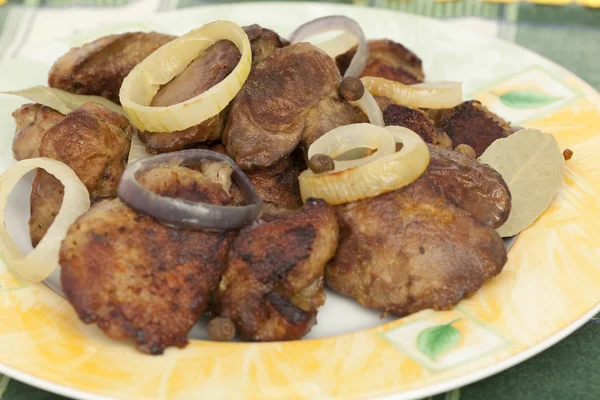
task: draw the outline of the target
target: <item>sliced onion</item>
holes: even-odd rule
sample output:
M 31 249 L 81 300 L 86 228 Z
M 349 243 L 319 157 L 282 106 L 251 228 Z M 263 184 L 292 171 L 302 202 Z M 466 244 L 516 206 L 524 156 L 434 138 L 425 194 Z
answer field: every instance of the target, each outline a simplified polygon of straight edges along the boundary
M 396 81 L 392 81 L 378 77 L 363 77 L 361 80 L 369 92 L 375 96 L 384 96 L 390 98 L 394 103 L 415 108 L 431 108 L 435 109 L 446 108 L 452 108 L 463 102 L 462 91 L 462 84 L 458 82 L 443 81 L 437 82 L 433 82 L 411 85 L 405 85 Z
M 357 77 L 361 74 L 365 67 L 369 53 L 365 36 L 359 24 L 354 20 L 344 16 L 328 16 L 313 20 L 302 25 L 295 30 L 290 37 L 290 42 L 295 43 L 302 41 L 307 38 L 325 32 L 342 30 L 354 35 L 358 40 L 358 48 L 349 66 L 344 75 L 344 77 L 350 76 Z
M 72 223 L 89 209 L 90 205 L 89 193 L 74 171 L 62 162 L 47 158 L 34 158 L 21 161 L 11 167 L 0 176 L 0 250 L 10 268 L 27 280 L 39 282 L 49 276 L 58 264 L 61 243 Z M 5 225 L 5 210 L 9 194 L 23 176 L 36 168 L 42 168 L 57 178 L 64 186 L 64 194 L 62 204 L 57 215 L 45 235 L 32 252 L 24 256 L 10 236 Z
M 334 58 L 341 54 L 346 52 L 354 47 L 358 45 L 359 42 L 355 35 L 348 32 L 345 32 L 332 39 L 316 44 L 316 46 L 327 53 L 330 57 Z
M 183 130 L 198 124 L 222 111 L 240 90 L 250 71 L 252 58 L 250 43 L 244 30 L 233 22 L 225 21 L 216 21 L 205 25 L 160 47 L 135 67 L 124 80 L 120 92 L 120 101 L 130 120 L 138 129 L 149 132 L 170 132 Z M 166 107 L 151 107 L 151 102 L 161 86 L 169 82 L 178 75 L 205 50 L 219 40 L 229 40 L 235 44 L 241 53 L 240 61 L 233 71 L 222 81 L 199 95 L 183 102 Z
M 339 162 L 335 161 L 336 168 L 332 171 L 316 174 L 309 169 L 300 174 L 299 179 L 301 194 L 303 201 L 312 198 L 322 198 L 328 203 L 334 205 L 355 201 L 375 196 L 395 190 L 411 183 L 423 173 L 429 164 L 430 156 L 428 148 L 424 141 L 415 133 L 407 128 L 394 126 L 381 128 L 368 124 L 361 124 L 363 136 L 374 136 L 379 135 L 379 130 L 385 130 L 394 143 L 399 142 L 403 144 L 402 148 L 397 152 L 380 157 L 375 157 L 380 150 L 374 154 L 361 160 L 372 160 L 366 163 L 355 160 L 355 166 L 343 169 L 338 167 Z M 334 158 L 337 148 L 330 143 L 344 142 L 345 132 L 334 129 L 323 136 L 309 148 L 309 154 L 326 154 Z M 324 142 L 318 143 L 322 138 Z
M 221 231 L 236 229 L 255 220 L 262 209 L 263 202 L 248 178 L 232 159 L 220 153 L 201 149 L 191 149 L 139 159 L 128 165 L 120 181 L 118 189 L 118 196 L 133 209 L 150 216 L 162 222 L 172 226 L 195 229 L 209 229 Z M 225 161 L 234 169 L 232 175 L 244 195 L 247 206 L 222 206 L 196 202 L 161 196 L 142 186 L 136 179 L 137 174 L 151 170 L 165 165 L 182 166 L 197 164 L 202 160 Z
M 385 126 L 381 109 L 377 103 L 373 95 L 369 91 L 365 89 L 363 96 L 359 100 L 349 102 L 354 106 L 359 107 L 367 116 L 371 124 L 376 125 L 381 127 Z

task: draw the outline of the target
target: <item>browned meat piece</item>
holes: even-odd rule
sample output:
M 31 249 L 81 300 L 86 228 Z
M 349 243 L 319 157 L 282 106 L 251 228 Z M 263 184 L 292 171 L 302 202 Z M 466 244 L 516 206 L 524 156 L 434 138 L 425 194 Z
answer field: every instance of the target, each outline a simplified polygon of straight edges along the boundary
M 467 212 L 457 208 L 444 197 L 428 176 L 422 176 L 409 186 L 386 194 L 335 207 L 340 225 L 340 242 L 336 256 L 326 268 L 325 275 L 327 285 L 338 292 L 355 298 L 361 305 L 403 316 L 427 308 L 448 309 L 463 298 L 471 295 L 482 286 L 485 281 L 500 273 L 507 259 L 503 241 L 493 228 L 485 226 Z
M 94 323 L 109 337 L 120 340 L 132 340 L 141 352 L 160 355 L 168 346 L 184 347 L 187 343 L 187 334 L 207 307 L 211 291 L 215 289 L 226 260 L 228 244 L 227 234 L 171 228 L 131 209 L 118 199 L 99 202 L 71 226 L 60 250 L 61 279 L 63 290 L 81 320 L 87 324 Z M 159 194 L 188 200 L 225 204 L 226 195 L 219 186 L 208 182 L 199 172 L 177 167 L 150 171 L 140 179 L 144 185 Z
M 217 296 L 217 307 L 221 316 L 230 318 L 243 338 L 256 341 L 296 340 L 305 335 L 316 322 L 317 307 L 323 304 L 322 278 L 324 265 L 335 253 L 338 237 L 338 227 L 333 209 L 322 200 L 309 200 L 303 208 L 294 212 L 271 215 L 265 215 L 253 224 L 242 229 L 232 243 L 227 267 L 221 279 Z
M 88 102 L 66 116 L 62 120 L 46 131 L 41 141 L 39 150 L 40 156 L 62 161 L 74 171 L 89 191 L 92 201 L 116 196 L 118 182 L 124 170 L 130 146 L 131 136 L 133 129 L 126 118 L 96 103 Z M 31 240 L 34 247 L 40 241 L 53 221 L 62 203 L 62 195 L 63 185 L 53 176 L 42 170 L 38 170 L 32 186 L 30 207 L 31 213 L 29 224 Z
M 261 62 L 273 53 L 277 49 L 288 46 L 290 43 L 271 30 L 263 28 L 260 25 L 254 24 L 253 25 L 247 26 L 243 28 L 248 36 L 251 45 L 252 53 L 252 62 L 254 66 Z
M 105 36 L 79 47 L 72 49 L 56 61 L 49 72 L 48 86 L 79 94 L 98 95 L 119 104 L 119 93 L 123 80 L 133 68 L 155 50 L 176 37 L 153 32 L 148 33 L 140 32 L 125 33 Z
M 396 104 L 390 104 L 385 109 L 383 114 L 385 125 L 393 125 L 406 127 L 419 135 L 426 143 L 430 143 L 445 148 L 452 148 L 452 142 L 445 132 L 438 130 L 435 126 L 432 120 L 429 119 L 425 113 L 419 110 Z
M 16 131 L 12 146 L 14 158 L 18 161 L 31 158 L 39 157 L 39 147 L 41 139 L 44 133 L 62 119 L 64 115 L 48 107 L 38 104 L 26 104 L 12 113 L 16 123 Z
M 512 132 L 508 123 L 498 116 L 491 112 L 478 101 L 472 100 L 462 103 L 454 108 L 446 110 L 442 110 L 439 116 L 439 128 L 447 133 L 455 147 L 460 144 L 465 144 L 471 146 L 475 151 L 478 158 L 487 148 L 495 140 L 509 136 Z
M 369 51 L 369 55 L 366 66 L 361 76 L 368 76 L 381 77 L 390 80 L 397 81 L 407 84 L 421 83 L 424 79 L 424 75 L 420 58 L 410 50 L 405 47 L 401 44 L 388 40 L 372 40 L 368 42 Z M 337 64 L 342 74 L 344 74 L 356 52 L 356 46 L 345 53 L 336 57 Z
M 483 164 L 461 153 L 429 145 L 431 158 L 429 166 L 425 173 L 438 187 L 446 198 L 457 207 L 469 212 L 485 225 L 494 228 L 500 227 L 508 218 L 511 208 L 511 194 L 502 176 L 487 164 Z
M 294 210 L 302 206 L 298 177 L 302 170 L 294 161 L 291 157 L 286 157 L 272 166 L 267 168 L 255 170 L 250 170 L 245 172 L 248 177 L 265 203 L 273 206 L 279 208 Z M 244 204 L 244 197 L 237 185 L 233 185 L 231 192 L 234 204 Z
M 151 102 L 151 106 L 164 107 L 180 103 L 197 96 L 220 82 L 231 73 L 240 60 L 240 53 L 235 45 L 231 41 L 224 40 L 216 43 L 210 47 L 186 67 L 184 71 L 159 90 Z M 161 153 L 180 150 L 202 142 L 218 140 L 226 123 L 229 107 L 218 114 L 197 125 L 181 131 L 160 133 L 141 132 L 140 137 L 149 151 Z
M 309 43 L 298 43 L 278 50 L 253 69 L 244 86 L 233 101 L 227 125 L 223 133 L 223 141 L 230 156 L 244 169 L 264 168 L 274 164 L 288 155 L 301 143 L 306 148 L 320 136 L 335 127 L 352 123 L 354 119 L 354 108 L 340 99 L 338 92 L 338 87 L 341 80 L 341 76 L 332 59 L 324 52 Z

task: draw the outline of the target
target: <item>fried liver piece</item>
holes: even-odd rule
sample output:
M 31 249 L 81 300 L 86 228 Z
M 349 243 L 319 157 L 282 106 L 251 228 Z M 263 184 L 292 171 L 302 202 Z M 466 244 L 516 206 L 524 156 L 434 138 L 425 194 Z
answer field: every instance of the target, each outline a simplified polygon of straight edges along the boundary
M 477 157 L 481 156 L 490 144 L 496 140 L 502 138 L 509 136 L 512 132 L 509 124 L 497 115 L 491 112 L 478 101 L 477 100 L 466 101 L 451 109 L 441 110 L 435 118 L 439 120 L 438 127 L 442 130 L 446 132 L 452 141 L 453 145 L 465 144 L 471 146 L 475 151 Z
M 498 228 L 507 220 L 511 209 L 511 194 L 509 188 L 500 174 L 489 166 L 458 152 L 441 148 L 436 146 L 429 145 L 430 157 L 430 165 L 424 174 L 436 184 L 446 198 L 457 207 L 469 212 L 483 224 L 493 228 Z
M 433 121 L 429 119 L 425 113 L 420 110 L 397 104 L 389 104 L 383 111 L 384 122 L 386 126 L 391 125 L 406 127 L 419 135 L 426 143 L 430 143 L 445 148 L 452 148 L 452 142 L 446 133 L 436 128 Z
M 151 106 L 164 107 L 180 103 L 199 95 L 225 79 L 233 70 L 240 60 L 240 52 L 234 44 L 227 40 L 222 40 L 211 46 L 185 68 L 183 72 L 161 88 L 152 100 Z M 141 132 L 140 137 L 149 151 L 161 153 L 180 150 L 198 143 L 218 140 L 226 123 L 229 111 L 228 107 L 218 114 L 197 125 L 180 131 L 160 133 L 150 132 Z
M 278 50 L 254 67 L 240 92 L 233 101 L 228 121 L 222 139 L 230 156 L 245 170 L 268 167 L 287 156 L 300 144 L 305 148 L 326 132 L 338 126 L 349 124 L 354 121 L 354 108 L 339 97 L 338 88 L 342 77 L 330 56 L 309 43 L 297 43 Z
M 55 62 L 50 71 L 48 79 L 49 86 L 78 94 L 99 95 L 119 104 L 119 93 L 122 82 L 132 69 L 154 51 L 176 37 L 158 33 L 131 32 L 101 37 L 80 47 L 73 48 Z
M 126 164 L 133 129 L 126 118 L 96 103 L 88 102 L 70 113 L 59 122 L 46 131 L 40 143 L 39 155 L 61 161 L 72 169 L 87 188 L 93 201 L 116 196 L 117 186 Z M 63 185 L 55 177 L 38 168 L 33 184 L 30 200 L 30 215 L 29 226 L 32 243 L 35 247 L 52 223 L 62 203 Z
M 326 262 L 335 254 L 338 237 L 338 226 L 333 209 L 322 200 L 310 199 L 303 208 L 294 212 L 265 215 L 254 223 L 240 230 L 231 246 L 228 265 L 222 277 L 216 298 L 218 315 L 231 319 L 242 338 L 255 341 L 297 340 L 308 333 L 316 321 L 317 308 L 324 303 L 324 293 L 322 288 L 323 270 Z
M 41 138 L 46 131 L 64 118 L 64 115 L 48 107 L 38 104 L 25 104 L 12 113 L 16 123 L 16 130 L 12 145 L 14 158 L 18 161 L 31 158 L 39 157 L 39 149 Z
M 439 310 L 448 309 L 462 299 L 475 293 L 487 280 L 500 273 L 507 259 L 503 241 L 493 228 L 485 226 L 469 213 L 456 207 L 442 195 L 431 179 L 424 175 L 408 186 L 389 193 L 335 207 L 340 227 L 340 242 L 335 258 L 326 266 L 325 277 L 328 286 L 342 294 L 353 297 L 362 305 L 401 316 L 429 308 Z
M 360 77 L 368 76 L 379 77 L 394 81 L 398 81 L 405 84 L 412 84 L 424 82 L 424 74 L 420 58 L 410 50 L 401 44 L 390 40 L 383 39 L 368 41 L 369 55 L 366 66 Z M 357 46 L 343 54 L 336 57 L 337 64 L 342 74 L 346 71 L 350 63 L 356 52 Z
M 243 28 L 247 35 L 251 45 L 252 55 L 252 62 L 253 66 L 258 64 L 268 57 L 275 51 L 280 48 L 288 46 L 290 42 L 282 38 L 272 30 L 264 28 L 257 24 L 247 26 L 243 27 Z
M 220 273 L 225 266 L 228 244 L 227 233 L 207 232 L 168 227 L 145 215 L 137 213 L 117 198 L 97 203 L 71 226 L 60 250 L 61 281 L 64 292 L 80 318 L 86 324 L 96 323 L 107 336 L 119 340 L 132 340 L 141 352 L 160 355 L 168 346 L 184 347 L 187 343 L 187 334 L 206 308 L 212 290 L 216 289 Z M 139 178 L 143 185 L 161 195 L 222 205 L 227 203 L 227 196 L 220 186 L 210 182 L 199 172 L 180 167 L 164 167 L 149 172 Z

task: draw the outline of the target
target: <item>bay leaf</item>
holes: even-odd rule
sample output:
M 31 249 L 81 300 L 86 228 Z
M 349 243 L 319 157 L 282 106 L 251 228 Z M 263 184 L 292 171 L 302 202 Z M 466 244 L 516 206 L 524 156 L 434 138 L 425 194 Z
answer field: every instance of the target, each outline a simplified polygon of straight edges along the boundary
M 526 109 L 542 107 L 550 104 L 560 99 L 559 97 L 550 96 L 542 92 L 533 90 L 516 90 L 504 94 L 499 97 L 502 103 L 509 107 L 519 109 Z
M 554 197 L 563 180 L 564 168 L 564 158 L 553 135 L 533 129 L 523 129 L 505 138 L 494 141 L 479 158 L 480 162 L 488 164 L 502 175 L 510 190 L 512 197 L 512 206 L 508 220 L 496 231 L 503 237 L 514 236 L 532 224 L 547 208 Z
M 424 354 L 434 361 L 438 358 L 440 354 L 456 346 L 460 342 L 461 336 L 460 331 L 452 325 L 456 320 L 447 324 L 431 327 L 423 330 L 417 337 L 417 348 Z
M 7 94 L 19 96 L 51 108 L 65 115 L 78 108 L 86 102 L 94 102 L 102 105 L 111 110 L 126 116 L 124 109 L 120 106 L 102 97 L 98 96 L 83 95 L 75 94 L 58 89 L 39 85 L 21 90 L 0 92 L 0 94 Z

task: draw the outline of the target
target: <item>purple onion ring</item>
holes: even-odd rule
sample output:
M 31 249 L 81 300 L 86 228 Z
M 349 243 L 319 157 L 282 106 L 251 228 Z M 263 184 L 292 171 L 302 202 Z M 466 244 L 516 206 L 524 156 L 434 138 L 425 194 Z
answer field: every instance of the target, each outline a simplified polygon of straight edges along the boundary
M 343 77 L 359 77 L 363 71 L 366 65 L 369 53 L 366 38 L 358 22 L 348 17 L 336 15 L 324 17 L 313 20 L 306 23 L 297 28 L 290 36 L 290 42 L 295 43 L 299 42 L 311 36 L 330 31 L 342 30 L 356 36 L 359 41 L 357 50 L 349 66 Z
M 208 229 L 222 231 L 237 229 L 255 220 L 262 210 L 263 202 L 248 178 L 232 159 L 220 153 L 201 149 L 190 149 L 139 159 L 128 165 L 120 181 L 118 189 L 118 195 L 121 200 L 135 210 L 150 216 L 161 222 L 171 226 L 193 229 Z M 183 166 L 196 164 L 205 159 L 215 161 L 227 162 L 233 168 L 232 177 L 240 188 L 248 205 L 244 206 L 222 206 L 184 200 L 159 195 L 144 187 L 137 181 L 136 176 L 140 173 L 145 172 L 161 166 Z

